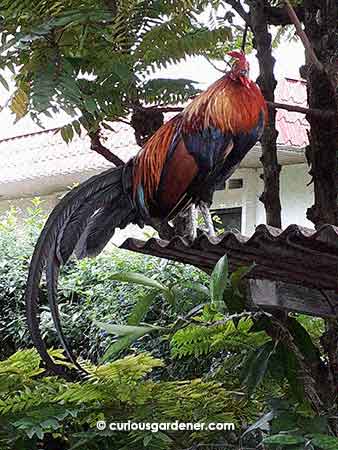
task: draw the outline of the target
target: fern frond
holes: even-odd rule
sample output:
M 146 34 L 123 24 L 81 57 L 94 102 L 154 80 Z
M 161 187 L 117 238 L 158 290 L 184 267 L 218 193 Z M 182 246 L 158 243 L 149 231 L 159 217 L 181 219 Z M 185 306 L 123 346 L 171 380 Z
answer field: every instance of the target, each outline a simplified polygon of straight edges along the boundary
M 197 26 L 185 31 L 175 24 L 165 23 L 152 29 L 144 38 L 136 52 L 142 54 L 142 65 L 144 69 L 151 68 L 152 70 L 167 66 L 171 63 L 176 63 L 186 57 L 207 54 L 212 57 L 212 49 L 217 49 L 220 44 L 223 45 L 225 41 L 231 38 L 231 30 L 227 27 L 222 27 L 217 29 L 211 30 L 205 27 Z
M 252 325 L 252 320 L 242 319 L 236 327 L 233 321 L 228 321 L 224 324 L 207 326 L 203 325 L 190 325 L 176 332 L 171 341 L 172 356 L 179 358 L 189 356 L 193 356 L 197 357 L 203 355 L 216 353 L 224 350 L 230 352 L 255 348 L 263 343 L 267 340 L 265 333 L 248 333 Z
M 141 86 L 140 93 L 140 97 L 148 104 L 159 104 L 163 105 L 172 104 L 183 103 L 193 96 L 198 94 L 200 90 L 194 87 L 192 80 L 182 79 L 165 79 L 160 78 L 156 79 L 153 79 L 146 82 Z

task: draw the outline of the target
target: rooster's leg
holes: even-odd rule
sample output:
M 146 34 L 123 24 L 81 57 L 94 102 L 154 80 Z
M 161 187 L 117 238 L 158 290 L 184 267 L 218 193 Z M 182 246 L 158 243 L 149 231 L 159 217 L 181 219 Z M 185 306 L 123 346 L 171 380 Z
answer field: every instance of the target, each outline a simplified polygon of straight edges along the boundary
M 152 218 L 145 224 L 149 225 L 157 231 L 160 239 L 166 240 L 169 241 L 175 237 L 176 233 L 174 227 L 170 225 L 167 221 L 161 221 L 160 219 L 156 218 Z
M 190 238 L 192 242 L 197 238 L 197 234 L 198 218 L 198 211 L 197 207 L 193 204 L 190 208 L 191 209 L 190 214 Z
M 199 208 L 201 212 L 206 227 L 207 235 L 210 237 L 215 237 L 216 233 L 214 227 L 208 203 L 201 201 L 199 204 Z
M 152 218 L 148 225 L 151 225 L 155 229 L 156 229 L 161 239 L 170 241 L 172 239 L 176 236 L 180 236 L 187 240 L 188 242 L 192 243 L 196 239 L 197 235 L 197 223 L 198 211 L 195 205 L 191 205 L 183 211 L 178 214 L 173 221 L 173 225 L 171 225 L 167 222 Z
M 174 226 L 175 230 L 175 234 L 184 238 L 188 241 L 192 242 L 196 239 L 197 235 L 197 211 L 195 205 L 192 205 L 187 208 L 179 213 L 173 221 Z

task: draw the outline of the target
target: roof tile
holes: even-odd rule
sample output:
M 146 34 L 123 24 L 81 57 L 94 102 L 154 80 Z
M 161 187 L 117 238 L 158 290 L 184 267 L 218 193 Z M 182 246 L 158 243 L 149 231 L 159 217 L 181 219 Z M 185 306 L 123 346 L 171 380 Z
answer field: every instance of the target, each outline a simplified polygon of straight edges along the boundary
M 308 143 L 307 129 L 309 129 L 309 125 L 304 115 L 296 112 L 292 112 L 278 108 L 276 116 L 276 124 L 279 134 L 277 141 L 278 145 L 285 146 L 289 146 L 297 148 L 304 148 Z M 305 81 L 287 78 L 278 81 L 275 98 L 276 102 L 305 107 L 307 107 L 307 100 L 306 85 Z
M 2 168 L 0 184 L 31 179 L 38 177 L 51 177 L 55 175 L 70 174 L 80 174 L 87 170 L 101 171 L 111 166 L 109 162 L 96 153 L 90 150 L 90 143 L 88 137 L 76 138 L 68 145 L 64 143 L 59 133 L 55 134 L 56 128 L 12 138 L 0 140 L 1 164 Z M 308 144 L 307 131 L 309 126 L 303 114 L 283 110 L 277 110 L 276 123 L 279 133 L 277 142 L 279 146 L 284 146 L 293 149 L 302 149 Z M 105 144 L 124 160 L 127 160 L 135 154 L 139 147 L 135 144 L 134 134 L 131 128 L 118 121 L 114 126 L 115 133 L 110 133 Z M 276 93 L 276 101 L 301 106 L 306 106 L 306 86 L 304 81 L 285 79 L 279 81 Z

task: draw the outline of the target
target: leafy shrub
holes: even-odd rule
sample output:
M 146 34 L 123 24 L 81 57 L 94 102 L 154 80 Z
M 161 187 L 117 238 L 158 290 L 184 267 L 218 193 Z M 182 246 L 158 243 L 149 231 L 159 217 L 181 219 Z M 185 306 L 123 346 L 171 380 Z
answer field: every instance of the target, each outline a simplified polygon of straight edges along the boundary
M 61 313 L 62 324 L 72 346 L 80 356 L 96 361 L 106 348 L 109 338 L 95 325 L 93 321 L 107 320 L 112 323 L 123 323 L 132 306 L 150 290 L 144 287 L 120 282 L 114 279 L 113 274 L 124 272 L 136 272 L 145 274 L 169 286 L 180 284 L 180 299 L 178 303 L 170 305 L 159 294 L 148 313 L 147 320 L 161 324 L 168 323 L 182 313 L 191 309 L 194 304 L 200 301 L 201 295 L 191 288 L 192 283 L 201 283 L 207 279 L 206 275 L 196 269 L 167 261 L 160 261 L 156 258 L 140 256 L 117 248 L 112 248 L 96 259 L 74 260 L 63 269 L 59 289 L 59 305 Z M 28 218 L 19 224 L 17 212 L 12 208 L 0 223 L 0 340 L 3 344 L 0 349 L 0 358 L 5 358 L 17 350 L 31 345 L 25 319 L 24 300 L 24 292 L 29 262 L 35 242 L 45 218 L 40 199 L 34 199 L 32 207 L 28 211 Z M 41 299 L 43 306 L 41 316 L 41 325 L 44 337 L 49 346 L 59 347 L 59 343 L 53 327 L 46 299 L 45 288 L 42 284 Z
M 194 268 L 129 253 L 114 248 L 94 260 L 72 261 L 62 272 L 59 293 L 59 303 L 63 325 L 73 347 L 82 358 L 96 362 L 108 348 L 109 357 L 117 358 L 127 352 L 138 353 L 97 368 L 85 362 L 90 375 L 85 381 L 70 383 L 55 377 L 48 377 L 40 367 L 40 359 L 34 350 L 19 351 L 0 364 L 0 437 L 3 448 L 33 449 L 110 449 L 177 448 L 178 442 L 185 447 L 194 442 L 203 443 L 207 437 L 202 434 L 171 436 L 162 433 L 121 435 L 98 432 L 93 429 L 95 422 L 106 414 L 118 418 L 148 421 L 157 419 L 195 421 L 200 420 L 235 421 L 247 442 L 255 449 L 259 443 L 267 448 L 288 448 L 333 449 L 337 443 L 333 437 L 326 434 L 332 419 L 324 415 L 318 418 L 304 398 L 303 388 L 297 381 L 297 360 L 280 338 L 274 341 L 267 332 L 272 323 L 269 314 L 256 314 L 246 310 L 241 280 L 250 268 L 243 268 L 230 275 L 225 257 L 221 259 L 210 277 Z M 40 201 L 35 199 L 23 226 L 18 228 L 16 211 L 11 210 L 0 225 L 0 321 L 1 359 L 31 344 L 25 325 L 23 296 L 30 255 L 44 219 Z M 292 331 L 293 342 L 308 360 L 318 361 L 323 324 L 321 320 L 299 316 L 287 318 L 286 326 Z M 41 299 L 43 304 L 41 318 L 43 333 L 48 346 L 58 346 L 46 300 L 45 286 L 41 288 Z M 212 437 L 225 448 L 237 448 L 240 436 L 237 432 L 230 440 L 224 435 Z M 296 407 L 274 399 L 274 407 L 270 407 L 271 397 L 290 398 Z M 65 364 L 58 350 L 51 353 Z M 248 428 L 260 415 L 264 416 Z M 162 332 L 149 335 L 154 329 Z
M 59 450 L 79 448 L 83 450 L 97 449 L 126 450 L 132 447 L 136 450 L 145 448 L 152 449 L 186 448 L 196 441 L 203 442 L 210 441 L 212 434 L 204 431 L 188 432 L 179 431 L 161 432 L 125 432 L 97 431 L 95 422 L 102 420 L 113 422 L 176 422 L 233 422 L 237 425 L 247 419 L 245 404 L 246 400 L 234 398 L 233 393 L 226 390 L 218 382 L 198 380 L 173 382 L 151 380 L 148 375 L 154 368 L 162 365 L 161 361 L 147 354 L 131 355 L 106 365 L 95 367 L 87 363 L 86 367 L 90 374 L 86 379 L 76 382 L 69 382 L 56 377 L 44 376 L 44 370 L 40 368 L 40 358 L 35 350 L 24 350 L 16 353 L 6 360 L 0 363 L 0 445 L 2 450 L 19 449 L 58 448 Z M 62 354 L 55 350 L 50 353 L 52 357 L 62 359 Z M 213 439 L 219 439 L 217 432 L 212 432 Z M 57 446 L 49 447 L 51 441 Z

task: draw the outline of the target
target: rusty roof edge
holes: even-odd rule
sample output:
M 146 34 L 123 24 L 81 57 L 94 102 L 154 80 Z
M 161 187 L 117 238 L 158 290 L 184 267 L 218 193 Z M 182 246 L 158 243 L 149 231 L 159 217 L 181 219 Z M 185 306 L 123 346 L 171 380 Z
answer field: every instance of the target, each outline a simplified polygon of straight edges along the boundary
M 241 234 L 228 231 L 216 238 L 209 238 L 206 234 L 202 234 L 191 244 L 180 236 L 177 236 L 170 241 L 154 238 L 144 241 L 138 239 L 130 238 L 123 242 L 120 248 L 126 248 L 131 243 L 140 248 L 146 246 L 157 245 L 162 249 L 172 245 L 176 247 L 181 245 L 186 248 L 191 248 L 195 249 L 201 246 L 201 244 L 206 243 L 213 246 L 217 246 L 230 238 L 234 238 L 241 245 L 249 245 L 259 237 L 265 237 L 272 241 L 281 240 L 287 240 L 291 237 L 300 237 L 306 240 L 316 240 L 332 244 L 334 248 L 338 248 L 338 227 L 330 224 L 324 224 L 317 230 L 304 227 L 295 224 L 291 224 L 284 230 L 267 225 L 261 224 L 256 227 L 255 233 L 250 238 Z
M 191 244 L 178 236 L 169 242 L 153 238 L 146 241 L 130 238 L 123 243 L 120 248 L 191 264 L 210 272 L 221 256 L 227 253 L 232 271 L 241 266 L 250 264 L 255 261 L 256 265 L 251 274 L 253 278 L 267 279 L 288 282 L 318 289 L 330 289 L 338 292 L 338 227 L 331 225 L 324 225 L 318 230 L 309 229 L 295 225 L 291 225 L 284 230 L 279 229 L 265 225 L 259 225 L 254 233 L 250 238 L 230 232 L 211 240 L 205 235 L 200 236 Z

